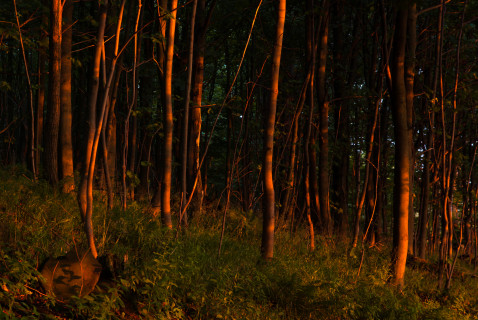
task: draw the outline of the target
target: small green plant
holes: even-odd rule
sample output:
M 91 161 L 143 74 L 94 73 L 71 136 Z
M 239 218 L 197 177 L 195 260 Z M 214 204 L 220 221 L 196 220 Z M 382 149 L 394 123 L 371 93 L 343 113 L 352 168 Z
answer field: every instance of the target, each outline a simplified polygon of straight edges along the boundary
M 14 310 L 26 311 L 25 312 L 30 314 L 30 311 L 37 312 L 36 310 L 30 310 L 29 305 L 33 300 L 34 294 L 37 290 L 39 286 L 40 275 L 33 265 L 25 257 L 21 251 L 16 251 L 6 252 L 0 249 L 0 305 L 4 306 L 3 311 L 8 317 L 14 318 Z

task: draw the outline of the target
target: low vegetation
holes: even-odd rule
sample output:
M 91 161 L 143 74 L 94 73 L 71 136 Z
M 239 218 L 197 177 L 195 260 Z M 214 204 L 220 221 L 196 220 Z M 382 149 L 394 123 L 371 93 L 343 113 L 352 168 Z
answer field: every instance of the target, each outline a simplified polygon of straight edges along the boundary
M 99 254 L 111 263 L 105 263 L 100 281 L 95 291 L 88 296 L 62 301 L 44 293 L 38 271 L 43 261 L 50 257 L 60 256 L 84 242 L 84 234 L 74 194 L 61 194 L 42 182 L 33 183 L 27 171 L 17 167 L 0 172 L 0 301 L 1 306 L 0 319 L 197 319 L 476 319 L 478 315 L 478 278 L 466 261 L 458 261 L 451 289 L 447 291 L 437 290 L 437 279 L 434 258 L 408 265 L 406 275 L 406 287 L 400 292 L 388 284 L 390 256 L 389 248 L 380 246 L 348 253 L 349 243 L 333 239 L 318 238 L 315 252 L 309 252 L 306 229 L 297 228 L 292 234 L 287 228 L 277 230 L 275 258 L 270 262 L 263 262 L 259 250 L 261 223 L 258 212 L 242 212 L 234 208 L 228 213 L 225 237 L 220 257 L 218 254 L 222 211 L 215 210 L 216 203 L 210 204 L 187 231 L 178 234 L 164 228 L 144 212 L 144 205 L 132 203 L 125 212 L 118 208 L 106 212 L 105 197 L 100 193 L 96 194 L 94 222 Z

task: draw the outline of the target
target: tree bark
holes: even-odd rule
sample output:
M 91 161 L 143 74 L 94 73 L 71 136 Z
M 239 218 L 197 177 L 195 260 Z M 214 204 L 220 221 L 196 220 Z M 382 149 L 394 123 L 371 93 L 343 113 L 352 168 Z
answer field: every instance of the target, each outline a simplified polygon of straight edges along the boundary
M 38 51 L 38 84 L 37 105 L 35 125 L 36 132 L 35 135 L 35 158 L 36 172 L 39 173 L 40 163 L 42 158 L 41 154 L 41 150 L 43 145 L 44 115 L 44 111 L 45 93 L 47 86 L 47 67 L 46 63 L 48 58 L 46 53 L 44 49 L 40 47 Z M 41 19 L 40 38 L 40 42 L 44 42 L 43 41 L 47 32 L 43 29 L 48 23 L 48 14 L 42 13 Z M 42 5 L 46 7 L 48 5 L 46 0 L 42 0 Z
M 104 39 L 104 32 L 106 24 L 107 7 L 103 4 L 99 7 L 99 22 L 95 52 L 92 69 L 88 103 L 88 117 L 87 121 L 88 127 L 88 138 L 86 142 L 86 147 L 81 179 L 77 196 L 81 214 L 84 220 L 86 216 L 87 204 L 87 189 L 88 171 L 91 155 L 93 145 L 94 135 L 96 127 L 96 109 L 99 86 L 99 81 L 101 54 L 101 50 Z
M 328 36 L 329 24 L 328 1 L 324 1 L 324 10 L 325 10 L 321 28 L 322 32 L 320 39 L 318 58 L 317 91 L 317 97 L 320 111 L 319 136 L 319 198 L 321 219 L 323 224 L 321 227 L 324 234 L 328 236 L 332 236 L 333 226 L 330 214 L 329 197 L 329 154 L 328 131 L 328 123 L 329 103 L 326 99 L 326 66 L 328 50 Z
M 96 124 L 96 107 L 98 95 L 101 54 L 104 47 L 104 32 L 106 24 L 106 18 L 108 1 L 106 0 L 99 9 L 100 22 L 98 28 L 98 35 L 95 52 L 92 74 L 92 83 L 89 100 L 89 128 L 87 146 L 87 157 L 85 160 L 82 179 L 80 185 L 80 189 L 77 196 L 81 215 L 84 223 L 85 232 L 92 255 L 96 258 L 98 254 L 95 243 L 92 218 L 93 212 L 93 180 L 97 150 L 100 135 L 104 121 L 109 88 L 114 74 L 114 69 L 118 49 L 120 28 L 125 0 L 122 3 L 122 7 L 117 29 L 116 40 L 115 58 L 112 64 L 100 111 L 98 124 Z
M 176 23 L 177 6 L 178 0 L 172 0 L 171 7 L 171 17 L 169 21 L 169 30 L 166 54 L 165 75 L 165 85 L 164 89 L 165 103 L 164 114 L 165 126 L 164 130 L 163 170 L 161 212 L 162 222 L 167 228 L 172 229 L 171 213 L 170 208 L 171 177 L 172 163 L 172 146 L 173 124 L 172 97 L 172 75 L 174 51 L 174 43 Z
M 167 0 L 160 0 L 160 3 L 157 9 L 158 13 L 160 41 L 158 45 L 158 58 L 156 62 L 157 63 L 159 78 L 159 82 L 161 86 L 159 101 L 161 101 L 161 105 L 166 106 L 164 92 L 165 82 L 165 59 L 167 43 L 166 42 L 166 32 L 167 22 L 165 18 L 167 10 Z M 159 173 L 158 181 L 159 181 L 151 202 L 150 214 L 154 217 L 158 216 L 161 210 L 162 187 L 161 186 L 163 178 L 162 179 L 163 171 L 162 166 L 163 160 L 163 156 L 162 154 L 157 157 L 158 161 L 157 162 L 158 166 L 157 170 Z M 158 139 L 157 148 L 162 151 L 164 147 L 163 141 Z M 158 105 L 158 113 L 161 114 L 160 109 Z
M 281 57 L 286 8 L 286 0 L 280 0 L 278 7 L 278 16 L 272 61 L 271 87 L 270 100 L 266 116 L 266 127 L 264 133 L 263 184 L 264 190 L 263 219 L 262 243 L 261 250 L 263 259 L 268 260 L 273 258 L 274 239 L 275 219 L 275 196 L 273 178 L 273 149 L 275 122 L 278 92 L 279 78 L 279 72 Z
M 206 26 L 206 0 L 198 0 L 197 11 L 195 34 L 194 57 L 194 78 L 192 92 L 192 104 L 190 118 L 190 123 L 188 159 L 188 194 L 193 193 L 194 183 L 196 185 L 193 196 L 191 215 L 195 215 L 201 212 L 203 196 L 202 180 L 199 166 L 200 158 L 200 151 L 201 129 L 202 123 L 201 110 L 203 89 L 204 67 L 205 38 Z
M 347 236 L 348 216 L 347 199 L 348 189 L 349 155 L 350 152 L 348 128 L 349 124 L 349 109 L 347 101 L 340 100 L 345 96 L 346 88 L 346 61 L 344 57 L 344 31 L 343 27 L 344 23 L 344 1 L 335 1 L 333 8 L 333 19 L 338 22 L 333 24 L 333 35 L 334 39 L 333 52 L 333 68 L 335 76 L 333 84 L 334 90 L 334 98 L 338 99 L 334 106 L 335 123 L 336 137 L 332 163 L 332 176 L 330 197 L 332 202 L 331 213 L 335 222 L 336 234 L 343 239 Z
M 61 61 L 61 100 L 60 123 L 60 139 L 61 161 L 61 177 L 63 181 L 62 192 L 69 193 L 75 188 L 74 181 L 73 153 L 72 138 L 72 123 L 71 84 L 72 66 L 71 57 L 72 35 L 72 26 L 73 4 L 72 0 L 66 0 L 64 4 L 63 13 L 64 29 L 61 47 L 61 52 L 62 56 Z
M 392 51 L 391 71 L 392 77 L 392 116 L 394 124 L 395 142 L 395 164 L 393 202 L 394 227 L 393 232 L 392 265 L 392 283 L 401 289 L 404 285 L 404 277 L 406 264 L 408 245 L 408 227 L 410 187 L 410 149 L 408 133 L 405 79 L 405 69 L 404 71 L 408 8 L 400 6 L 397 13 Z
M 281 213 L 284 217 L 284 219 L 289 219 L 292 215 L 292 210 L 294 210 L 294 205 L 292 205 L 291 196 L 293 196 L 294 191 L 295 187 L 295 179 L 296 181 L 295 172 L 297 163 L 296 158 L 297 150 L 297 146 L 299 142 L 299 137 L 298 133 L 300 116 L 302 112 L 305 102 L 306 98 L 307 90 L 309 86 L 311 76 L 313 69 L 312 62 L 310 62 L 309 70 L 308 70 L 299 99 L 297 109 L 294 115 L 294 118 L 292 122 L 292 135 L 290 151 L 289 163 L 286 188 L 284 198 L 282 205 L 282 211 Z
M 45 129 L 44 143 L 45 147 L 45 171 L 48 181 L 54 185 L 57 185 L 59 181 L 58 168 L 58 144 L 60 125 L 60 106 L 61 102 L 60 98 L 61 86 L 61 52 L 62 30 L 62 6 L 60 0 L 52 0 L 50 7 L 50 26 L 49 47 L 50 51 L 49 62 L 48 108 Z
M 189 47 L 188 60 L 188 70 L 186 88 L 186 95 L 184 107 L 183 126 L 181 141 L 182 145 L 181 150 L 181 191 L 182 193 L 179 222 L 178 227 L 183 223 L 186 227 L 188 224 L 188 217 L 185 205 L 188 199 L 187 192 L 187 171 L 188 131 L 189 127 L 190 97 L 192 78 L 192 72 L 194 53 L 194 45 L 195 23 L 198 0 L 194 0 L 193 7 L 191 15 Z
M 410 254 L 414 254 L 414 227 L 415 215 L 413 207 L 413 195 L 414 169 L 414 155 L 413 132 L 413 114 L 414 92 L 415 61 L 416 41 L 416 21 L 417 17 L 416 8 L 416 3 L 411 3 L 408 10 L 407 33 L 407 57 L 405 62 L 406 74 L 405 82 L 406 90 L 407 121 L 408 137 L 410 149 L 410 157 L 409 190 L 410 188 L 409 197 L 410 197 L 409 201 L 408 242 L 408 251 Z

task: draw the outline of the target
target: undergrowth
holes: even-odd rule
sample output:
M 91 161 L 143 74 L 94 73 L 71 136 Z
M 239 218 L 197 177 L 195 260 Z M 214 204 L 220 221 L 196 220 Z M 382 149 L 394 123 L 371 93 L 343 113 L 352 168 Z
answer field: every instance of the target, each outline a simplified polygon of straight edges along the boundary
M 39 268 L 46 257 L 56 257 L 85 242 L 75 196 L 56 192 L 44 182 L 32 182 L 27 173 L 17 167 L 0 171 L 0 300 L 1 307 L 0 319 L 193 319 L 478 319 L 478 280 L 474 277 L 457 277 L 449 291 L 437 291 L 437 278 L 433 271 L 408 267 L 406 274 L 406 288 L 400 292 L 388 284 L 390 253 L 388 247 L 366 249 L 354 255 L 348 254 L 348 244 L 337 240 L 318 238 L 315 252 L 308 252 L 307 230 L 278 231 L 276 235 L 275 256 L 271 262 L 263 262 L 260 256 L 260 213 L 244 212 L 233 208 L 228 213 L 226 230 L 220 257 L 218 254 L 221 214 L 212 206 L 185 231 L 178 234 L 164 229 L 146 213 L 142 204 L 132 203 L 124 213 L 119 207 L 107 212 L 104 194 L 95 194 L 94 224 L 99 255 L 112 254 L 119 262 L 116 274 L 108 279 L 101 279 L 95 291 L 88 296 L 63 302 L 45 294 L 40 284 Z M 466 268 L 461 263 L 457 268 Z

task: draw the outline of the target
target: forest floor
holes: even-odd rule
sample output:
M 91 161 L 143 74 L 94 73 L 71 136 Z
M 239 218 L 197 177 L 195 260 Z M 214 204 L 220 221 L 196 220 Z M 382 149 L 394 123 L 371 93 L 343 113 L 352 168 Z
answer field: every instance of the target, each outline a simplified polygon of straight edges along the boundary
M 348 250 L 349 243 L 331 239 L 318 238 L 315 252 L 309 252 L 307 230 L 299 228 L 292 233 L 286 228 L 277 229 L 274 260 L 266 263 L 260 259 L 260 239 L 261 221 L 259 212 L 243 212 L 233 208 L 228 213 L 224 240 L 220 257 L 218 252 L 221 230 L 222 211 L 216 210 L 215 203 L 209 205 L 201 216 L 195 217 L 187 231 L 177 234 L 163 228 L 145 212 L 145 204 L 132 203 L 125 212 L 118 208 L 106 211 L 105 196 L 96 193 L 94 215 L 95 234 L 100 257 L 108 254 L 116 264 L 102 276 L 96 290 L 90 295 L 63 302 L 45 294 L 40 284 L 38 268 L 47 258 L 61 256 L 85 240 L 75 195 L 56 192 L 45 182 L 33 182 L 26 171 L 17 167 L 0 170 L 0 319 L 267 319 L 478 319 L 478 279 L 472 265 L 467 261 L 458 260 L 451 288 L 445 291 L 437 289 L 436 258 L 432 257 L 426 262 L 411 262 L 406 271 L 406 287 L 400 291 L 388 284 L 390 257 L 389 248 L 385 245 L 359 249 L 350 254 Z

